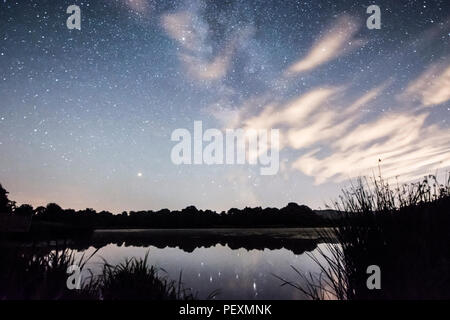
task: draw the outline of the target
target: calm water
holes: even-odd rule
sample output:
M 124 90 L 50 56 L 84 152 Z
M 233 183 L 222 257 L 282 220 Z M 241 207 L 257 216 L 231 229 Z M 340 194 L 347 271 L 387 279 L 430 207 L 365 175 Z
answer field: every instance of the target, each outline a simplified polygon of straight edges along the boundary
M 101 248 L 89 262 L 87 266 L 95 273 L 99 272 L 103 257 L 111 264 L 117 264 L 129 257 L 144 257 L 147 252 L 149 253 L 148 264 L 164 269 L 170 279 L 177 280 L 182 271 L 182 281 L 186 287 L 190 287 L 197 293 L 199 298 L 205 298 L 215 290 L 220 290 L 215 299 L 302 299 L 305 297 L 297 290 L 288 286 L 281 287 L 281 281 L 274 276 L 274 274 L 285 279 L 300 281 L 299 277 L 291 267 L 291 265 L 304 272 L 317 272 L 318 268 L 306 254 L 308 252 L 316 253 L 316 248 L 296 255 L 292 250 L 283 248 L 277 249 L 248 249 L 247 244 L 240 248 L 230 248 L 227 243 L 217 243 L 213 245 L 196 247 L 192 250 L 180 249 L 180 246 L 162 246 L 160 239 L 157 246 L 149 245 L 139 246 L 126 243 L 111 243 L 103 246 L 95 245 Z M 299 233 L 290 231 L 286 233 L 281 230 L 275 233 L 278 241 L 284 242 L 283 236 L 289 240 L 289 233 L 295 234 L 295 237 L 299 237 Z M 77 255 L 84 253 L 88 255 L 95 251 L 94 246 L 87 249 L 77 251 Z M 325 244 L 318 244 L 324 250 Z M 305 233 L 305 237 L 311 236 Z M 237 231 L 242 233 L 247 231 Z

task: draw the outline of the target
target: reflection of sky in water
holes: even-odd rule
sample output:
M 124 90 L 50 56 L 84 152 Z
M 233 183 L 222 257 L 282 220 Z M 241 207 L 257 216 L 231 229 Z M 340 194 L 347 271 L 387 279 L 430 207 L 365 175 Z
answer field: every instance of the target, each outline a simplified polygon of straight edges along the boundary
M 182 270 L 182 281 L 186 287 L 191 287 L 198 292 L 200 298 L 205 298 L 215 290 L 219 289 L 220 293 L 215 299 L 302 299 L 303 295 L 297 290 L 288 286 L 281 287 L 281 281 L 273 276 L 273 273 L 285 279 L 298 281 L 299 277 L 290 266 L 294 266 L 303 272 L 317 271 L 317 267 L 306 254 L 296 255 L 291 251 L 285 249 L 273 250 L 249 250 L 244 249 L 232 250 L 228 246 L 218 245 L 208 248 L 198 248 L 189 253 L 177 248 L 168 248 L 160 249 L 152 246 L 148 247 L 124 247 L 111 244 L 104 247 L 91 259 L 87 265 L 94 273 L 99 270 L 99 263 L 103 257 L 108 263 L 115 264 L 122 261 L 127 257 L 143 257 L 149 251 L 149 263 L 165 270 L 169 278 L 177 280 Z M 93 247 L 85 251 L 87 257 L 93 252 Z

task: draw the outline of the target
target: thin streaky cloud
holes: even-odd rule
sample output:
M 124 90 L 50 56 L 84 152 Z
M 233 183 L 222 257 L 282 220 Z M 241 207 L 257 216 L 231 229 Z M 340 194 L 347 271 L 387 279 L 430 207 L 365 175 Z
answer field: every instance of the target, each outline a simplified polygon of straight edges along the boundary
M 416 101 L 418 100 L 423 107 L 429 107 L 441 104 L 449 100 L 450 100 L 450 64 L 445 64 L 441 63 L 439 64 L 435 64 L 429 67 L 416 79 L 409 84 L 404 93 L 401 94 L 400 99 L 403 100 L 411 100 Z
M 306 56 L 293 64 L 286 71 L 285 75 L 293 75 L 312 70 L 323 64 L 328 62 L 365 44 L 365 41 L 358 39 L 354 39 L 355 34 L 359 28 L 359 23 L 353 18 L 349 16 L 341 16 L 331 29 L 328 30 L 322 38 L 316 41 Z
M 320 148 L 303 155 L 294 162 L 293 167 L 314 178 L 316 183 L 320 184 L 330 180 L 336 182 L 340 182 L 350 178 L 369 174 L 378 164 L 380 160 L 385 178 L 400 177 L 401 181 L 407 181 L 419 177 L 425 173 L 430 172 L 450 166 L 450 147 L 448 143 L 449 132 L 437 126 L 427 127 L 425 123 L 428 114 L 401 113 L 397 114 L 392 114 L 383 116 L 375 121 L 367 124 L 363 124 L 354 129 L 347 132 L 345 136 L 328 145 L 333 151 L 327 156 L 319 156 Z

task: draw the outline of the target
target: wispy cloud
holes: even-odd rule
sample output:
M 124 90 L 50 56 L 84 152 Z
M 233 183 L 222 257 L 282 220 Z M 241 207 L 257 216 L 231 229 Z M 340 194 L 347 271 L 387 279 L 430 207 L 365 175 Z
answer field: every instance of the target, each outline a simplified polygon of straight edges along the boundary
M 315 178 L 316 183 L 322 183 L 329 180 L 337 182 L 361 175 L 371 174 L 378 165 L 380 160 L 384 176 L 389 178 L 398 176 L 401 181 L 405 181 L 415 179 L 430 171 L 450 166 L 450 146 L 448 142 L 449 132 L 437 126 L 426 126 L 425 121 L 428 114 L 393 113 L 388 115 L 384 115 L 375 121 L 360 125 L 348 131 L 345 135 L 329 144 L 331 151 L 327 156 L 319 156 L 320 148 L 314 150 L 301 156 L 293 163 L 293 167 Z
M 419 100 L 423 107 L 428 107 L 440 104 L 450 100 L 450 64 L 441 63 L 439 64 L 435 64 L 429 67 L 416 79 L 409 84 L 404 93 L 399 97 L 403 100 Z
M 306 56 L 293 64 L 286 70 L 286 75 L 292 75 L 304 72 L 309 71 L 346 53 L 363 45 L 365 41 L 358 39 L 354 39 L 355 34 L 359 28 L 359 24 L 355 19 L 345 15 L 340 17 L 333 27 L 326 31 L 324 36 L 315 43 L 314 44 Z
M 297 98 L 292 100 L 284 105 L 279 104 L 266 106 L 262 112 L 256 116 L 255 116 L 244 121 L 244 124 L 249 127 L 258 128 L 268 128 L 281 125 L 292 125 L 304 120 L 313 113 L 320 106 L 329 101 L 328 99 L 340 89 L 337 88 L 317 88 Z
M 202 57 L 195 56 L 188 54 L 180 54 L 180 59 L 185 65 L 189 74 L 195 78 L 203 80 L 210 80 L 219 79 L 225 76 L 227 72 L 230 61 L 230 57 L 225 54 L 220 55 L 216 57 L 211 61 L 205 61 Z
M 288 154 L 286 164 L 289 170 L 297 170 L 313 178 L 317 184 L 328 182 L 338 182 L 362 175 L 371 175 L 380 163 L 384 177 L 399 176 L 401 181 L 412 180 L 434 170 L 450 167 L 450 129 L 428 122 L 431 108 L 418 108 L 413 100 L 419 100 L 421 106 L 431 106 L 450 100 L 450 66 L 443 63 L 429 66 L 423 74 L 409 84 L 403 92 L 394 92 L 395 74 L 391 74 L 384 82 L 374 84 L 363 92 L 359 92 L 361 86 L 350 81 L 339 86 L 331 86 L 325 82 L 300 93 L 296 97 L 276 88 L 269 87 L 266 91 L 248 99 L 239 106 L 216 107 L 210 110 L 227 128 L 262 129 L 280 129 L 280 149 Z M 327 30 L 322 38 L 314 43 L 306 56 L 279 73 L 280 77 L 274 81 L 282 81 L 287 87 L 294 86 L 294 78 L 289 76 L 310 71 L 363 45 L 365 41 L 354 38 L 359 26 L 354 18 L 347 16 L 341 16 L 335 26 Z M 226 63 L 219 54 L 211 67 L 212 74 L 223 74 Z M 202 65 L 202 60 L 196 60 L 191 57 L 187 64 Z M 399 100 L 391 99 L 396 96 Z
M 163 15 L 161 19 L 161 25 L 170 37 L 176 41 L 180 45 L 181 49 L 178 55 L 179 59 L 183 64 L 188 75 L 195 79 L 208 81 L 219 80 L 226 76 L 230 66 L 233 56 L 240 41 L 242 41 L 251 34 L 252 30 L 249 28 L 244 28 L 229 36 L 221 48 L 214 48 L 211 41 L 208 38 L 210 32 L 208 24 L 202 19 L 199 7 L 195 7 L 187 10 Z
M 280 148 L 300 152 L 297 157 L 291 160 L 291 168 L 314 178 L 317 184 L 331 181 L 338 182 L 362 175 L 372 174 L 381 160 L 383 175 L 388 178 L 399 176 L 402 182 L 420 177 L 425 173 L 450 166 L 450 146 L 449 142 L 450 130 L 436 125 L 427 124 L 429 112 L 412 108 L 402 111 L 392 111 L 381 113 L 378 117 L 365 119 L 363 110 L 376 106 L 376 100 L 393 81 L 388 81 L 349 101 L 348 92 L 350 87 L 318 87 L 286 103 L 268 103 L 253 116 L 242 113 L 239 124 L 247 129 L 264 128 L 279 128 L 281 132 Z
M 396 81 L 394 73 L 383 82 L 358 95 L 359 85 L 351 82 L 338 86 L 330 86 L 324 82 L 293 98 L 287 99 L 283 92 L 270 87 L 265 93 L 250 99 L 223 119 L 231 121 L 226 125 L 248 129 L 280 129 L 280 149 L 287 151 L 289 167 L 313 178 L 317 184 L 328 182 L 338 182 L 362 175 L 371 175 L 380 163 L 384 177 L 399 177 L 401 181 L 413 180 L 435 170 L 450 167 L 450 128 L 436 124 L 431 124 L 429 120 L 431 109 L 427 108 L 417 108 L 417 100 L 423 106 L 427 107 L 444 103 L 450 99 L 450 64 L 442 62 L 428 66 L 420 76 L 408 84 L 405 90 L 395 92 L 392 84 Z M 327 30 L 322 38 L 313 44 L 307 55 L 280 73 L 287 86 L 292 85 L 293 80 L 290 76 L 310 71 L 364 44 L 364 40 L 354 39 L 360 25 L 351 16 L 341 16 L 335 26 Z M 367 109 L 376 111 L 367 113 Z
M 207 25 L 196 15 L 188 11 L 181 11 L 179 12 L 171 13 L 163 15 L 161 19 L 161 24 L 170 37 L 177 41 L 183 48 L 193 52 L 202 51 L 204 48 L 208 31 Z

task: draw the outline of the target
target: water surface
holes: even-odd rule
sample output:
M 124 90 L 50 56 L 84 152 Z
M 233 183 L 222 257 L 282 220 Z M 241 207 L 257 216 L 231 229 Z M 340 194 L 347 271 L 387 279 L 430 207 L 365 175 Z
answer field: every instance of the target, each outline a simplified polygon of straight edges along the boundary
M 206 298 L 213 292 L 218 290 L 219 294 L 214 298 L 219 299 L 304 299 L 303 294 L 298 290 L 289 286 L 281 286 L 282 282 L 273 275 L 289 280 L 300 281 L 298 274 L 293 270 L 291 265 L 303 272 L 319 272 L 318 268 L 306 253 L 317 253 L 317 246 L 324 248 L 324 244 L 314 243 L 314 234 L 309 230 L 279 229 L 262 230 L 223 229 L 217 230 L 208 229 L 204 230 L 143 230 L 99 231 L 94 236 L 93 245 L 86 249 L 77 249 L 77 255 L 90 255 L 96 248 L 100 248 L 96 255 L 92 258 L 87 265 L 94 273 L 98 273 L 101 267 L 102 258 L 113 264 L 121 263 L 125 258 L 138 257 L 143 257 L 148 253 L 148 263 L 162 269 L 161 275 L 166 275 L 169 279 L 178 280 L 181 272 L 183 285 L 196 291 L 200 299 Z M 223 235 L 223 239 L 234 239 L 232 249 L 225 240 L 220 243 L 211 243 L 211 234 L 218 236 Z M 293 240 L 295 245 L 297 240 L 307 241 L 306 247 L 291 250 L 283 247 L 283 242 L 290 248 Z M 269 248 L 260 248 L 265 237 Z M 192 247 L 193 239 L 197 239 L 198 246 Z M 190 243 L 188 251 L 182 241 Z M 113 239 L 110 244 L 105 244 L 107 238 Z M 202 239 L 209 239 L 206 245 L 202 244 Z M 152 239 L 156 239 L 156 245 L 152 245 Z M 168 245 L 164 245 L 163 238 L 167 240 Z M 143 245 L 138 244 L 141 237 Z M 253 240 L 256 234 L 258 241 Z M 244 239 L 249 239 L 248 245 Z M 176 240 L 181 243 L 176 246 Z M 122 239 L 133 239 L 128 241 Z

